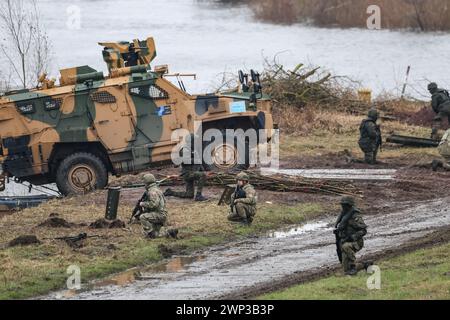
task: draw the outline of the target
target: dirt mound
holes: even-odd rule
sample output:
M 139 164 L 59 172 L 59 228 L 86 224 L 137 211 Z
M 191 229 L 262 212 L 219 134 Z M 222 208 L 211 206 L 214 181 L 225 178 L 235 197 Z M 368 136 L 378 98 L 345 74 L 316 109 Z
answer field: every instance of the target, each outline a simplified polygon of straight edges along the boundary
M 421 126 L 431 127 L 433 120 L 436 116 L 436 115 L 433 110 L 429 107 L 424 107 L 418 111 L 414 113 L 401 113 L 395 114 L 395 117 L 407 123 L 407 124 Z M 443 126 L 447 125 L 447 119 L 443 119 Z
M 106 229 L 121 228 L 125 228 L 125 226 L 126 226 L 124 222 L 118 219 L 110 221 L 103 218 L 101 218 L 90 224 L 89 227 L 95 229 Z
M 179 255 L 185 253 L 186 249 L 186 246 L 177 244 L 169 245 L 162 244 L 158 245 L 158 250 L 162 257 L 167 259 L 175 255 Z
M 36 244 L 41 244 L 41 240 L 40 242 L 35 235 L 22 235 L 10 241 L 8 244 L 9 247 L 22 246 L 24 246 Z
M 71 228 L 75 225 L 72 223 L 70 223 L 64 219 L 59 217 L 58 214 L 52 213 L 49 218 L 37 226 L 39 227 L 58 228 Z

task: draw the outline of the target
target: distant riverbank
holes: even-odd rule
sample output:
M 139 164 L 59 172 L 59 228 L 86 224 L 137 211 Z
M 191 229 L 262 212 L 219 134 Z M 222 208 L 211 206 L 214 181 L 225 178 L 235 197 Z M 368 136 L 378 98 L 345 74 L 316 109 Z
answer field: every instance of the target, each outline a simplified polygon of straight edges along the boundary
M 224 4 L 248 4 L 257 19 L 263 21 L 282 24 L 307 23 L 322 27 L 361 28 L 366 28 L 369 15 L 367 11 L 369 6 L 376 5 L 381 8 L 381 29 L 407 29 L 415 31 L 450 31 L 450 0 L 399 0 L 395 1 L 381 0 L 216 0 Z

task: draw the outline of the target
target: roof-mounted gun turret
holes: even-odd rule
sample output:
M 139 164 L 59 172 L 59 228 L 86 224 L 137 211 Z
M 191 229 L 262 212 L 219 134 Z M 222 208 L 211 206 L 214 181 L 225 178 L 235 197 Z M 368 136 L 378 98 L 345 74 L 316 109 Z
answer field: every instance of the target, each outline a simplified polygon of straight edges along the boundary
M 131 42 L 101 42 L 98 44 L 104 47 L 103 54 L 104 61 L 107 63 L 109 72 L 111 74 L 113 70 L 142 65 L 148 65 L 156 58 L 156 50 L 154 40 L 151 36 L 143 41 L 136 39 Z

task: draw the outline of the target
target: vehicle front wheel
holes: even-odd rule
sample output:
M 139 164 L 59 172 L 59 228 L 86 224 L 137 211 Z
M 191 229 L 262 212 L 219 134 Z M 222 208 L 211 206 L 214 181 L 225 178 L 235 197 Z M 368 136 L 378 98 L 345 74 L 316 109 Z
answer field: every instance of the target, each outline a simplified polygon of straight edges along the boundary
M 63 195 L 74 195 L 85 194 L 93 190 L 105 188 L 108 183 L 108 173 L 104 164 L 101 159 L 94 155 L 89 153 L 75 153 L 65 158 L 58 167 L 56 174 L 56 183 L 59 190 Z

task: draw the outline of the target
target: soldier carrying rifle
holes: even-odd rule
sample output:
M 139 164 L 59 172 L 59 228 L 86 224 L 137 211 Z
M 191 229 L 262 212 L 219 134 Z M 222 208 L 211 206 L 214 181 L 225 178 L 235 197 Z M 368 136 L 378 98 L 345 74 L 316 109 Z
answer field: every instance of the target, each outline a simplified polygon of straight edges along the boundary
M 145 236 L 149 239 L 153 239 L 159 236 L 160 229 L 164 226 L 167 220 L 166 200 L 153 174 L 146 174 L 143 178 L 146 190 L 133 212 L 131 220 L 138 219 L 142 225 Z M 168 236 L 176 238 L 178 230 L 175 229 L 166 231 Z
M 245 172 L 241 172 L 236 177 L 237 181 L 237 185 L 235 191 L 232 195 L 230 204 L 231 210 L 230 214 L 228 216 L 228 220 L 234 222 L 240 222 L 244 224 L 250 225 L 252 222 L 256 213 L 256 209 L 257 199 L 256 192 L 254 188 L 249 182 L 249 176 Z
M 367 233 L 367 227 L 363 219 L 359 210 L 355 206 L 354 198 L 346 196 L 341 201 L 342 211 L 337 220 L 335 226 L 334 233 L 336 237 L 337 253 L 339 259 L 343 266 L 346 275 L 357 275 L 356 257 L 355 254 L 363 248 L 364 244 L 363 238 Z M 363 265 L 366 268 L 373 263 L 369 262 Z

